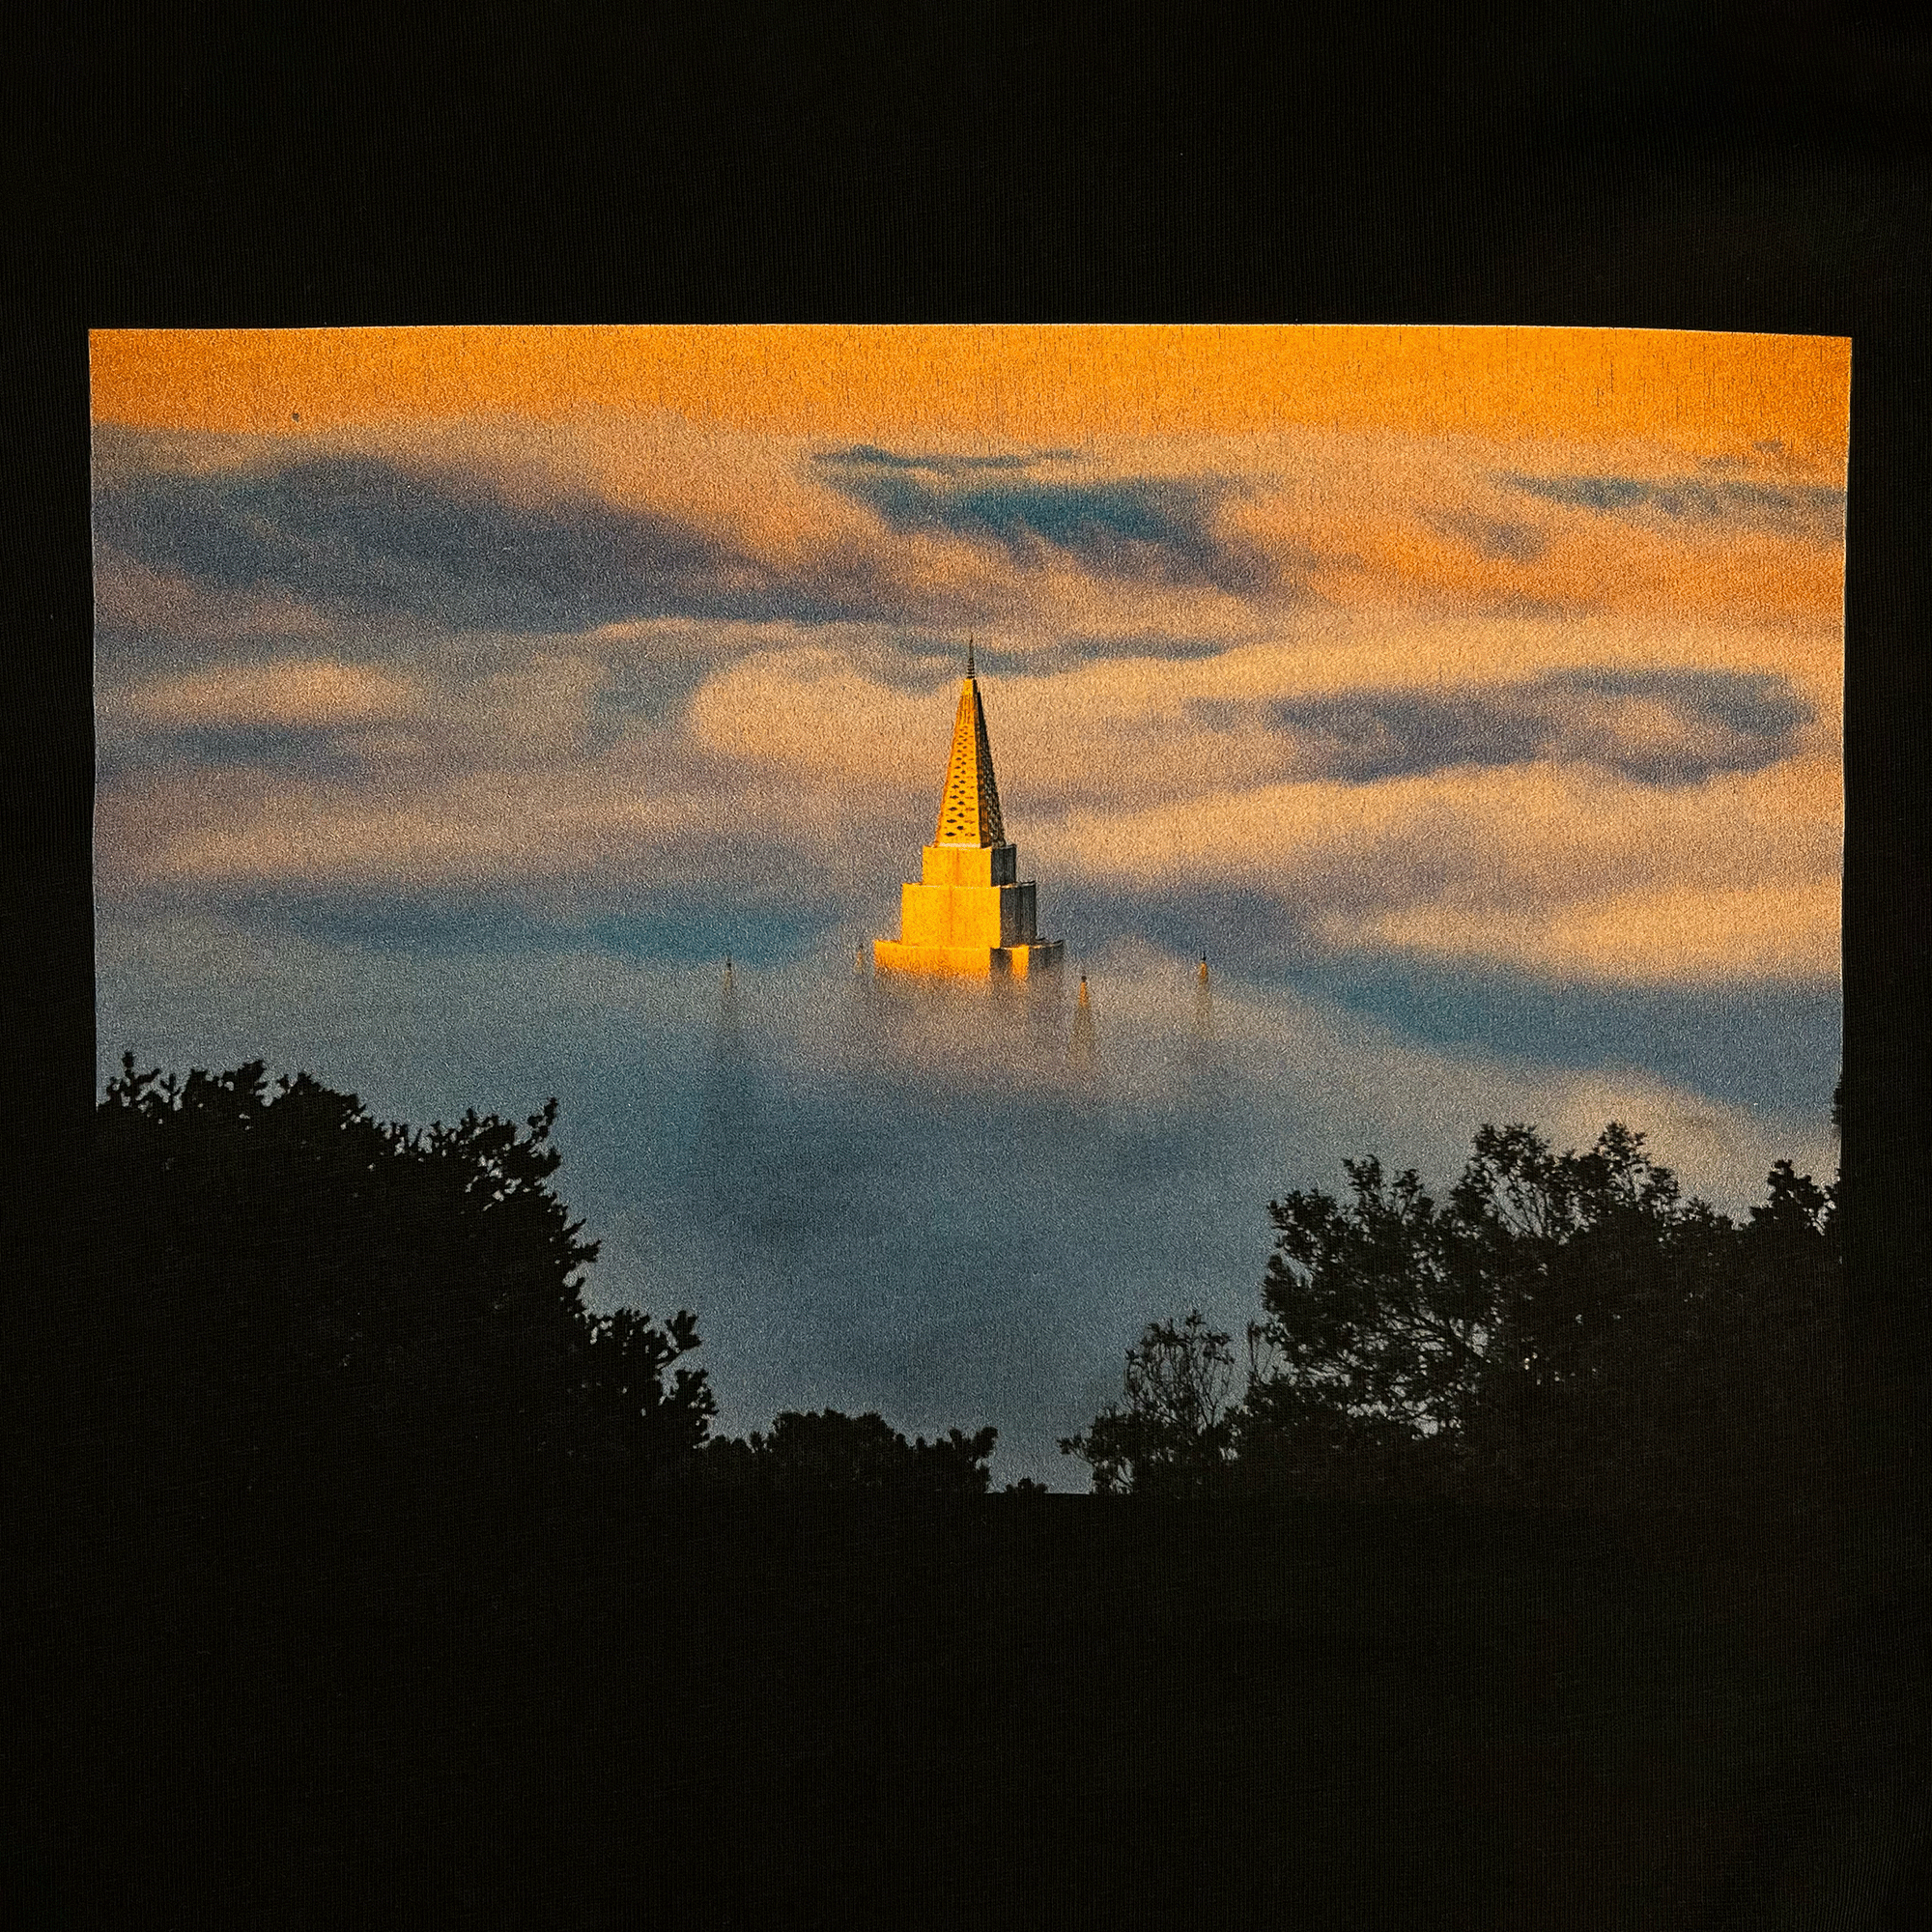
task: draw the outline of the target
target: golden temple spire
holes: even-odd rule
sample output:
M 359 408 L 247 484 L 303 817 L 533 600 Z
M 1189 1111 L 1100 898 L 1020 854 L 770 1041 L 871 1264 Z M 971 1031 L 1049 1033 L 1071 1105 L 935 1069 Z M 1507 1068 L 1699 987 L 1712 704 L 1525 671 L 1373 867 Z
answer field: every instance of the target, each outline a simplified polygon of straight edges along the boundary
M 1064 942 L 1039 939 L 1036 926 L 1036 883 L 1016 878 L 1016 848 L 1007 840 L 974 660 L 974 640 L 969 638 L 968 662 L 959 696 L 935 840 L 923 849 L 921 880 L 901 886 L 900 937 L 873 941 L 874 970 L 981 978 L 994 975 L 1025 980 L 1061 963 Z
M 942 845 L 995 846 L 1005 843 L 998 794 L 983 713 L 972 664 L 972 645 L 969 640 L 969 668 L 961 689 L 935 841 Z

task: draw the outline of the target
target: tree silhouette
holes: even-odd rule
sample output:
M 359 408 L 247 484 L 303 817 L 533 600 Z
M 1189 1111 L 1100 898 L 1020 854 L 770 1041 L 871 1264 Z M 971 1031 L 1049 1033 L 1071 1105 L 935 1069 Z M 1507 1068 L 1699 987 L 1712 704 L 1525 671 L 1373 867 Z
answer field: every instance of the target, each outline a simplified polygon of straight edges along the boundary
M 989 1462 L 998 1435 L 989 1425 L 969 1435 L 955 1427 L 929 1444 L 922 1435 L 910 1443 L 873 1411 L 855 1417 L 828 1408 L 818 1412 L 784 1411 L 777 1416 L 769 1435 L 753 1432 L 748 1439 L 714 1437 L 696 1466 L 697 1479 L 717 1487 L 751 1492 L 845 1492 L 937 1495 L 981 1494 L 990 1487 Z
M 1558 1153 L 1530 1126 L 1481 1127 L 1461 1179 L 1439 1205 L 1409 1172 L 1390 1183 L 1373 1159 L 1347 1164 L 1353 1196 L 1346 1205 L 1316 1189 L 1269 1205 L 1278 1238 L 1264 1287 L 1264 1319 L 1252 1329 L 1253 1372 L 1238 1433 L 1248 1474 L 1348 1490 L 1421 1482 L 1570 1503 L 1619 1494 L 1690 1499 L 1788 1447 L 1796 1409 L 1828 1420 L 1835 1283 L 1835 1195 L 1780 1162 L 1769 1178 L 1770 1198 L 1744 1229 L 1680 1190 L 1675 1178 L 1647 1154 L 1643 1136 L 1612 1122 L 1588 1151 Z
M 1456 1493 L 1561 1504 L 1736 1502 L 1754 1493 L 1801 1508 L 1823 1507 L 1843 1431 L 1837 1185 L 1823 1187 L 1780 1160 L 1743 1227 L 1683 1192 L 1635 1131 L 1612 1122 L 1587 1151 L 1558 1152 L 1530 1125 L 1482 1126 L 1461 1178 L 1440 1201 L 1409 1171 L 1390 1179 L 1373 1157 L 1346 1163 L 1350 1198 L 1297 1189 L 1268 1207 L 1277 1237 L 1263 1286 L 1263 1319 L 1250 1324 L 1246 1395 L 1231 1407 L 1228 1343 L 1201 1321 L 1151 1323 L 1128 1358 L 1125 1400 L 1061 1446 L 1092 1463 L 1095 1490 L 1196 1492 L 1218 1487 L 1327 1494 Z
M 1229 1334 L 1209 1328 L 1198 1308 L 1181 1322 L 1151 1321 L 1126 1357 L 1122 1406 L 1106 1408 L 1087 1430 L 1058 1443 L 1063 1453 L 1076 1456 L 1090 1463 L 1096 1492 L 1149 1494 L 1201 1494 L 1219 1488 L 1233 1443 L 1235 1424 L 1230 1402 L 1236 1371 Z
M 424 1131 L 373 1120 L 359 1100 L 302 1074 L 270 1084 L 262 1062 L 181 1080 L 137 1070 L 129 1054 L 99 1104 L 92 1156 L 91 1293 L 73 1313 L 87 1437 L 119 1477 L 152 1488 L 251 1483 L 270 1474 L 381 1469 L 602 1459 L 650 1472 L 703 1441 L 715 1405 L 702 1369 L 667 1370 L 699 1345 L 694 1317 L 683 1311 L 662 1325 L 632 1310 L 598 1319 L 582 1302 L 582 1270 L 598 1254 L 553 1190 L 554 1100 L 523 1125 L 473 1111 Z

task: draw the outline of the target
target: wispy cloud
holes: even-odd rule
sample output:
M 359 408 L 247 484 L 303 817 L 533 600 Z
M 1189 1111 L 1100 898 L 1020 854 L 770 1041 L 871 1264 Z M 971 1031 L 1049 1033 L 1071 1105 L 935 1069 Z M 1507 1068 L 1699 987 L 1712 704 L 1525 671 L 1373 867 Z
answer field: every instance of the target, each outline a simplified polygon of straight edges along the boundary
M 407 677 L 369 666 L 351 666 L 327 659 L 287 658 L 227 665 L 140 684 L 125 700 L 126 715 L 137 724 L 181 729 L 269 727 L 321 729 L 397 719 L 419 702 L 420 693 Z
M 1057 551 L 1102 576 L 1181 584 L 1198 583 L 1251 595 L 1275 587 L 1282 576 L 1278 561 L 1240 534 L 1221 528 L 1218 514 L 1234 489 L 1226 480 L 1194 476 L 1044 476 L 1035 472 L 1040 459 L 910 457 L 860 446 L 819 455 L 815 460 L 832 485 L 871 508 L 895 531 L 933 531 L 999 546 L 1016 562 L 1033 563 Z
M 877 469 L 922 472 L 935 477 L 954 478 L 978 472 L 1026 470 L 1043 463 L 1071 461 L 1078 453 L 1070 449 L 1043 450 L 986 454 L 925 452 L 905 453 L 863 443 L 818 453 L 815 460 L 824 465 L 857 470 Z
M 1272 719 L 1293 738 L 1296 765 L 1308 775 L 1366 781 L 1465 765 L 1497 766 L 1547 760 L 1603 766 L 1644 783 L 1693 783 L 1719 772 L 1759 770 L 1793 753 L 1814 712 L 1785 677 L 1772 672 L 1577 668 L 1516 683 L 1349 692 L 1280 700 L 1271 707 Z
M 1534 563 L 1544 554 L 1549 541 L 1546 532 L 1531 524 L 1517 519 L 1459 509 L 1445 509 L 1434 513 L 1428 520 L 1437 528 L 1470 546 L 1485 558 L 1521 564 Z
M 873 559 L 838 547 L 778 562 L 697 522 L 569 488 L 517 495 L 481 471 L 405 466 L 372 454 L 338 453 L 262 462 L 223 470 L 127 468 L 97 490 L 94 521 L 99 538 L 148 570 L 224 592 L 281 595 L 345 617 L 408 616 L 457 629 L 548 634 L 667 614 L 746 618 L 839 619 L 903 604 Z
M 1719 774 L 1699 784 L 1663 788 L 1586 766 L 1469 766 L 1358 784 L 1328 780 L 1258 784 L 1122 810 L 1081 805 L 1048 820 L 1037 838 L 1042 869 L 1137 896 L 1145 919 L 1158 925 L 1165 893 L 1211 888 L 1253 895 L 1252 924 L 1301 954 L 1353 954 L 1367 960 L 1406 953 L 1493 964 L 1576 982 L 1706 983 L 1832 980 L 1837 975 L 1839 869 L 1835 767 L 1827 759 L 1794 759 L 1760 772 Z
M 1497 479 L 1513 490 L 1556 504 L 1610 515 L 1647 514 L 1673 522 L 1769 528 L 1829 543 L 1842 536 L 1846 498 L 1844 489 L 1823 484 L 1782 483 L 1716 474 L 1650 478 L 1619 473 L 1534 475 L 1505 471 Z

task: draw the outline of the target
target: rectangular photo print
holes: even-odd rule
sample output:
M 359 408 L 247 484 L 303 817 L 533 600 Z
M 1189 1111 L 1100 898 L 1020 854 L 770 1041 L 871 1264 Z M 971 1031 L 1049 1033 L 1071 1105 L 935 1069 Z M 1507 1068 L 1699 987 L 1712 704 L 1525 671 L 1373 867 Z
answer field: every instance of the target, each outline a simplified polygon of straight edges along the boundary
M 1216 327 L 572 327 L 98 332 L 91 340 L 97 722 L 96 912 L 103 1212 L 182 1222 L 124 1418 L 152 1475 L 326 1452 L 358 1468 L 477 1454 L 609 1459 L 651 1486 L 1434 1496 L 1579 1505 L 1805 1495 L 1830 1420 L 1840 1007 L 1847 340 L 1580 329 Z

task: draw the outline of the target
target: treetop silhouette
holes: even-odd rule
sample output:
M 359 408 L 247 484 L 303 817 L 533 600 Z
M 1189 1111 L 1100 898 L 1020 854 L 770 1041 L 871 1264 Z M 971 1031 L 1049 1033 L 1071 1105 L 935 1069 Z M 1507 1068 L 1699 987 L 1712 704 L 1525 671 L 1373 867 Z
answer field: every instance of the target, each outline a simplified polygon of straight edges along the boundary
M 1683 1191 L 1635 1131 L 1612 1122 L 1588 1150 L 1558 1152 L 1530 1125 L 1481 1126 L 1462 1176 L 1440 1200 L 1409 1170 L 1391 1178 L 1374 1157 L 1346 1162 L 1349 1197 L 1300 1188 L 1268 1205 L 1276 1238 L 1262 1288 L 1263 1317 L 1249 1324 L 1246 1394 L 1232 1405 L 1230 1338 L 1189 1321 L 1151 1323 L 1128 1357 L 1123 1401 L 1061 1447 L 1090 1462 L 1095 1489 L 1167 1493 L 1178 1488 L 1362 1495 L 1419 1492 L 1567 1504 L 1738 1502 L 1754 1494 L 1807 1508 L 1828 1492 L 1843 1425 L 1839 1195 L 1780 1160 L 1742 1226 Z
M 554 1099 L 522 1124 L 474 1110 L 423 1130 L 373 1119 L 359 1100 L 301 1074 L 270 1082 L 262 1061 L 181 1080 L 137 1070 L 129 1054 L 99 1105 L 93 1151 L 92 1296 L 77 1318 L 88 1334 L 93 1436 L 120 1469 L 145 1484 L 228 1483 L 266 1469 L 361 1470 L 406 1463 L 602 1460 L 652 1472 L 703 1440 L 716 1406 L 703 1369 L 675 1365 L 699 1346 L 695 1316 L 681 1310 L 663 1324 L 634 1310 L 595 1317 L 582 1299 L 585 1269 L 599 1253 L 555 1195 Z

